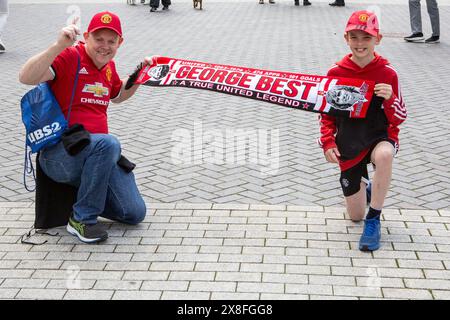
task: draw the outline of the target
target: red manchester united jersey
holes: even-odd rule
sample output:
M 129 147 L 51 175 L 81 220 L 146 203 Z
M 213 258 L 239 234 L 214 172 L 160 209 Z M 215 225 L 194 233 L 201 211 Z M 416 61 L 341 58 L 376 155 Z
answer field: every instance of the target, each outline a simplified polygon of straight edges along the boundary
M 108 133 L 107 113 L 107 109 L 111 99 L 119 95 L 122 83 L 117 73 L 114 62 L 111 61 L 100 69 L 96 67 L 91 59 L 86 52 L 84 44 L 80 42 L 74 47 L 67 48 L 56 57 L 52 64 L 51 68 L 55 75 L 54 80 L 50 81 L 50 86 L 66 118 L 75 79 L 78 60 L 78 53 L 80 57 L 80 68 L 78 82 L 72 106 L 69 123 L 70 126 L 76 123 L 83 124 L 86 129 L 91 133 Z

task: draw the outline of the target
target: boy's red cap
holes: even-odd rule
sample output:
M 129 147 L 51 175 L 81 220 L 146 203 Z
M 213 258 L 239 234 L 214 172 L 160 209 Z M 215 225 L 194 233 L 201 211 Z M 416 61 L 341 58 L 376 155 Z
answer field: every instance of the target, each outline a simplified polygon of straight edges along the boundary
M 361 30 L 373 36 L 378 36 L 379 32 L 379 26 L 378 19 L 375 13 L 365 10 L 357 11 L 352 14 L 349 19 L 346 26 L 345 33 L 353 30 Z
M 119 17 L 111 12 L 105 11 L 106 12 L 102 12 L 95 14 L 91 20 L 87 30 L 89 32 L 93 32 L 100 29 L 109 29 L 115 31 L 121 38 L 122 36 L 122 32 L 121 23 Z

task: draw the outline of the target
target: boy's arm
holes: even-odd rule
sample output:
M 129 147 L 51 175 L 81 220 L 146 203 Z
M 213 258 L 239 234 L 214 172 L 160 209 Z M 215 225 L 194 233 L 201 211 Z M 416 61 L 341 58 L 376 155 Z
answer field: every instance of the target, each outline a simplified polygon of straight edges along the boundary
M 335 117 L 327 115 L 328 114 L 321 114 L 320 116 L 319 114 L 320 132 L 320 137 L 318 140 L 319 145 L 321 146 L 324 152 L 331 148 L 337 148 L 335 141 L 336 128 Z
M 335 117 L 325 114 L 320 114 L 318 118 L 320 126 L 320 137 L 318 141 L 319 146 L 322 148 L 324 153 L 328 150 L 332 148 L 337 148 L 335 141 L 335 135 L 337 131 Z M 336 76 L 334 73 L 338 66 L 334 65 L 327 71 L 327 76 Z
M 392 89 L 392 93 L 391 98 L 383 102 L 384 110 L 386 116 L 388 121 L 391 125 L 396 126 L 400 125 L 406 119 L 407 115 L 406 107 L 401 94 L 401 91 L 397 75 L 395 72 L 391 83 Z

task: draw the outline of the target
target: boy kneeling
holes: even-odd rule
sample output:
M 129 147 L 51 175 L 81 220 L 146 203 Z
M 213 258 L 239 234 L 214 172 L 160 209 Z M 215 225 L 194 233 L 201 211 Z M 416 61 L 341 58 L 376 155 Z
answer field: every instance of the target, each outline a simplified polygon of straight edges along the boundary
M 347 211 L 352 221 L 359 221 L 364 219 L 366 203 L 370 203 L 369 211 L 364 222 L 364 230 L 359 243 L 359 249 L 363 251 L 374 251 L 380 247 L 381 230 L 380 216 L 385 198 L 391 181 L 393 158 L 398 149 L 398 142 L 399 126 L 406 118 L 406 109 L 400 91 L 397 73 L 387 60 L 379 55 L 374 51 L 376 45 L 380 44 L 382 36 L 379 32 L 378 19 L 374 13 L 367 11 L 358 11 L 353 13 L 347 23 L 344 37 L 351 52 L 328 70 L 328 76 L 364 79 L 376 82 L 374 94 L 365 119 L 338 118 L 324 114 L 320 116 L 320 129 L 321 135 L 319 142 L 324 151 L 325 159 L 331 163 L 338 163 L 341 170 L 340 182 L 345 198 Z M 370 162 L 374 165 L 375 171 L 372 182 L 370 184 L 367 167 Z

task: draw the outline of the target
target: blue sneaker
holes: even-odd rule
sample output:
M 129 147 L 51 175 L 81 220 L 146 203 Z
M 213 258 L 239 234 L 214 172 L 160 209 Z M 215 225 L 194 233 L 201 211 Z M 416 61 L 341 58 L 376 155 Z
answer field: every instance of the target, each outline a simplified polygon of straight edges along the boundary
M 366 187 L 366 198 L 367 204 L 370 204 L 371 200 L 371 182 L 369 179 L 369 182 L 367 186 Z
M 374 251 L 380 248 L 381 230 L 381 224 L 379 219 L 366 219 L 364 222 L 364 229 L 360 239 L 359 246 L 360 251 Z

